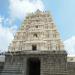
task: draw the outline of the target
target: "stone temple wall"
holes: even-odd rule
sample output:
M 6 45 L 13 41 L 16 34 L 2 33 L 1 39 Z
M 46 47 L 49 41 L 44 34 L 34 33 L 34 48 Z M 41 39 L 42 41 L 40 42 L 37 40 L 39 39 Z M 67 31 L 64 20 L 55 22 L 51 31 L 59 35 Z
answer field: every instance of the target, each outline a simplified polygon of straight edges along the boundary
M 25 52 L 18 54 L 20 53 L 17 53 L 12 55 L 8 54 L 10 55 L 6 55 L 6 60 L 3 71 L 2 72 L 0 75 L 11 75 L 9 74 L 14 75 L 28 75 L 27 72 L 28 72 L 27 69 L 28 66 L 26 65 L 28 64 L 27 61 L 29 58 L 38 58 L 40 61 L 40 75 L 62 75 L 60 74 L 65 75 L 67 75 L 67 68 L 66 59 L 67 57 L 65 52 L 42 52 L 40 53 L 34 52 L 35 53 L 31 52 L 23 53 Z
M 67 66 L 68 70 L 68 75 L 75 75 L 75 62 L 68 62 L 67 64 L 68 68 Z
M 57 54 L 53 52 L 53 54 L 51 51 L 50 55 L 48 52 L 48 55 L 46 51 L 46 53 L 40 53 L 42 54 L 38 53 L 33 53 L 32 55 L 32 52 L 23 53 L 25 52 L 21 53 L 17 53 L 17 55 L 13 54 L 12 56 L 10 53 L 6 54 L 6 59 L 5 60 L 7 61 L 1 62 L 0 63 L 0 75 L 11 75 L 9 74 L 14 75 L 28 75 L 27 72 L 26 68 L 27 66 L 27 60 L 30 58 L 39 58 L 41 61 L 41 68 L 40 66 L 41 73 L 40 71 L 41 75 L 75 75 L 75 60 L 74 62 L 71 56 L 71 60 L 67 61 L 69 60 L 65 60 L 68 58 L 67 55 L 62 53 L 62 54 L 57 53 L 59 54 Z

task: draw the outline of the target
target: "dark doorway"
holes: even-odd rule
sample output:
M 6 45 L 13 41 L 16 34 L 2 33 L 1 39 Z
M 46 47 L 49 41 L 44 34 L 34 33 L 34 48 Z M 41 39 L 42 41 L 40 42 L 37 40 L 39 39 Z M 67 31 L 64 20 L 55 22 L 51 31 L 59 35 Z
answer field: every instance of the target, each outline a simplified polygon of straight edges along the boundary
M 28 72 L 27 70 L 28 74 L 29 75 L 40 75 L 40 60 L 37 58 L 29 58 L 28 61 Z
M 32 49 L 33 51 L 37 50 L 37 46 L 36 45 L 32 45 Z

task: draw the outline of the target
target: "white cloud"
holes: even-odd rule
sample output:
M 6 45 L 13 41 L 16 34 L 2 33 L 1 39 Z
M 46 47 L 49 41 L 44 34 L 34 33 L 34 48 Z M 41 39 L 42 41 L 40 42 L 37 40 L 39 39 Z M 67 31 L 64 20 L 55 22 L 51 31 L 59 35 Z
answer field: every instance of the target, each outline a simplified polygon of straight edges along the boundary
M 0 52 L 5 51 L 6 51 L 9 45 L 9 44 L 13 38 L 13 35 L 9 28 L 5 28 L 2 26 L 4 21 L 4 18 L 0 16 Z
M 64 41 L 65 49 L 66 51 L 67 49 L 68 55 L 75 56 L 75 36 L 72 36 L 72 37 Z
M 3 19 L 4 18 L 0 16 L 0 25 L 2 23 Z
M 10 12 L 9 12 L 12 18 L 13 17 L 20 19 L 23 19 L 26 15 L 28 13 L 34 12 L 38 9 L 42 11 L 43 9 L 44 11 L 44 5 L 42 1 L 43 0 L 17 0 L 13 1 L 15 0 L 10 0 L 10 3 L 9 8 Z

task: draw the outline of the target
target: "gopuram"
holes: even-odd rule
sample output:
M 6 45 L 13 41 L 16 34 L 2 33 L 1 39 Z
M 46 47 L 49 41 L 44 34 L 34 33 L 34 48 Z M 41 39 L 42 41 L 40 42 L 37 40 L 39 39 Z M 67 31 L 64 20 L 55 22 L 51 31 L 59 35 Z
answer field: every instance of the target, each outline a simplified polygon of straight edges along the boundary
M 5 61 L 2 68 L 1 69 L 0 75 L 75 75 L 73 74 L 69 74 L 71 73 L 70 71 L 68 72 L 67 54 L 66 51 L 65 51 L 63 43 L 60 38 L 60 35 L 54 22 L 50 13 L 48 12 L 43 12 L 39 10 L 38 10 L 34 13 L 32 13 L 27 16 L 17 32 L 14 37 L 14 39 L 10 45 L 9 46 L 8 51 L 5 55 Z

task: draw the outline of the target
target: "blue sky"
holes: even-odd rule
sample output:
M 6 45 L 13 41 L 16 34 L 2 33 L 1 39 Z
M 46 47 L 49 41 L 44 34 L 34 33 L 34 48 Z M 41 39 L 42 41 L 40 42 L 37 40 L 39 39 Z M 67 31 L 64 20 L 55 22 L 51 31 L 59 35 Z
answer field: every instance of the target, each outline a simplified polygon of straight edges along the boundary
M 75 55 L 75 0 L 0 0 L 0 50 L 4 51 L 5 50 L 6 50 L 9 45 L 10 42 L 12 41 L 14 33 L 15 33 L 21 24 L 27 14 L 27 13 L 34 12 L 38 9 L 42 11 L 46 11 L 44 10 L 50 11 L 50 12 L 52 15 L 55 23 L 61 35 L 61 37 L 64 43 L 65 47 L 65 48 L 70 55 Z
M 50 10 L 53 16 L 57 26 L 58 27 L 61 34 L 63 40 L 65 40 L 70 37 L 74 35 L 75 35 L 75 8 L 74 10 L 75 6 L 75 1 L 73 0 L 48 0 L 46 3 L 46 0 L 44 0 L 45 5 L 47 10 Z

